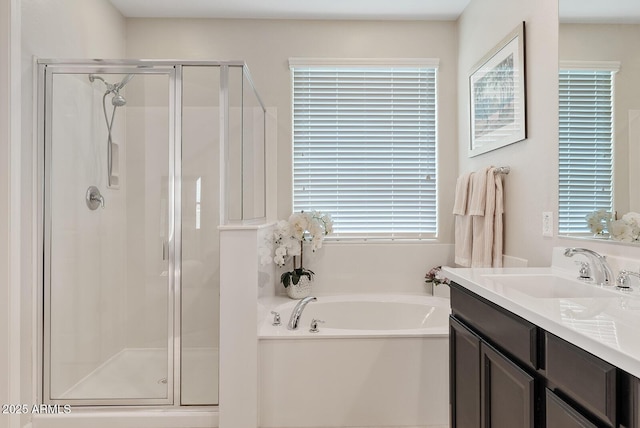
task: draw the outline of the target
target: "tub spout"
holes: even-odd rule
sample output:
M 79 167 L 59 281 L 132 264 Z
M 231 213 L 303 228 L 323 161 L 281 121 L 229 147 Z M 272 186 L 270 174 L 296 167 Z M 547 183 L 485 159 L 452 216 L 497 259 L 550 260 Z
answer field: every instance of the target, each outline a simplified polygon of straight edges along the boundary
M 303 311 L 307 304 L 313 301 L 317 301 L 316 297 L 309 296 L 299 301 L 292 311 L 290 319 L 288 325 L 288 330 L 294 330 L 298 328 L 298 323 Z
M 596 284 L 606 286 L 614 285 L 614 274 L 606 259 L 606 257 L 592 250 L 584 248 L 566 248 L 563 256 L 570 257 L 576 254 L 582 254 L 586 256 L 591 264 L 595 269 L 596 272 L 595 279 Z

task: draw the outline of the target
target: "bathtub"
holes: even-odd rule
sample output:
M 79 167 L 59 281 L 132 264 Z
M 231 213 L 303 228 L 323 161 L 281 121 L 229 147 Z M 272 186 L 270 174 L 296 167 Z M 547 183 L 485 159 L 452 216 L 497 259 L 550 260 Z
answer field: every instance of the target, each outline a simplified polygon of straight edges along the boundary
M 377 428 L 388 427 L 448 427 L 448 329 L 449 299 L 419 295 L 345 295 L 341 296 L 317 296 L 318 300 L 308 304 L 301 317 L 298 330 L 290 331 L 286 326 L 296 301 L 276 299 L 264 304 L 261 311 L 263 315 L 259 330 L 259 393 L 260 427 L 267 428 L 339 427 L 352 426 Z M 312 318 L 323 320 L 317 333 L 308 332 Z M 282 326 L 273 326 L 271 310 L 281 313 Z

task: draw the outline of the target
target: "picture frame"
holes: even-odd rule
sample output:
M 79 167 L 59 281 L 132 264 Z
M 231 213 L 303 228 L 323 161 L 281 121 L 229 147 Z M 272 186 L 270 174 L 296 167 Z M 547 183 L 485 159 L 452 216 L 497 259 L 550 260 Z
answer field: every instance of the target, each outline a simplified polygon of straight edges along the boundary
M 525 58 L 525 23 L 522 22 L 475 65 L 469 75 L 470 123 L 470 140 L 468 157 L 473 157 L 505 146 L 526 139 L 526 93 Z

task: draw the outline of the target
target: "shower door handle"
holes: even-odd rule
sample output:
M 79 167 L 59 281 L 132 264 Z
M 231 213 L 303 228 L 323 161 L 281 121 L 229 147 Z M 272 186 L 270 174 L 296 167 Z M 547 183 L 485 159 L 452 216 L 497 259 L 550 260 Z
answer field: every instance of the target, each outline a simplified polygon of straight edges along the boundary
M 162 260 L 165 261 L 167 260 L 167 250 L 168 250 L 167 246 L 167 242 L 163 239 L 162 242 Z

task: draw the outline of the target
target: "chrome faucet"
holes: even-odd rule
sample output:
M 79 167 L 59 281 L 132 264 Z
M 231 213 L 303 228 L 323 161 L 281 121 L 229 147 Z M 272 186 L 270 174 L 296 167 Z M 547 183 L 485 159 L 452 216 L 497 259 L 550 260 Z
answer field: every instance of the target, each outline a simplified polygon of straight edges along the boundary
M 303 311 L 307 304 L 313 301 L 317 301 L 316 297 L 309 296 L 299 301 L 292 311 L 290 319 L 287 328 L 290 330 L 294 330 L 298 328 L 298 323 Z
M 595 251 L 584 248 L 567 248 L 563 254 L 567 257 L 571 257 L 576 254 L 583 254 L 588 258 L 591 264 L 596 269 L 593 269 L 594 273 L 594 279 L 596 284 L 609 286 L 610 285 L 614 285 L 614 274 L 606 260 L 606 257 L 601 255 Z
M 623 269 L 620 271 L 616 280 L 616 284 L 618 289 L 624 291 L 631 291 L 631 287 L 629 286 L 630 276 L 635 276 L 640 278 L 640 273 Z

